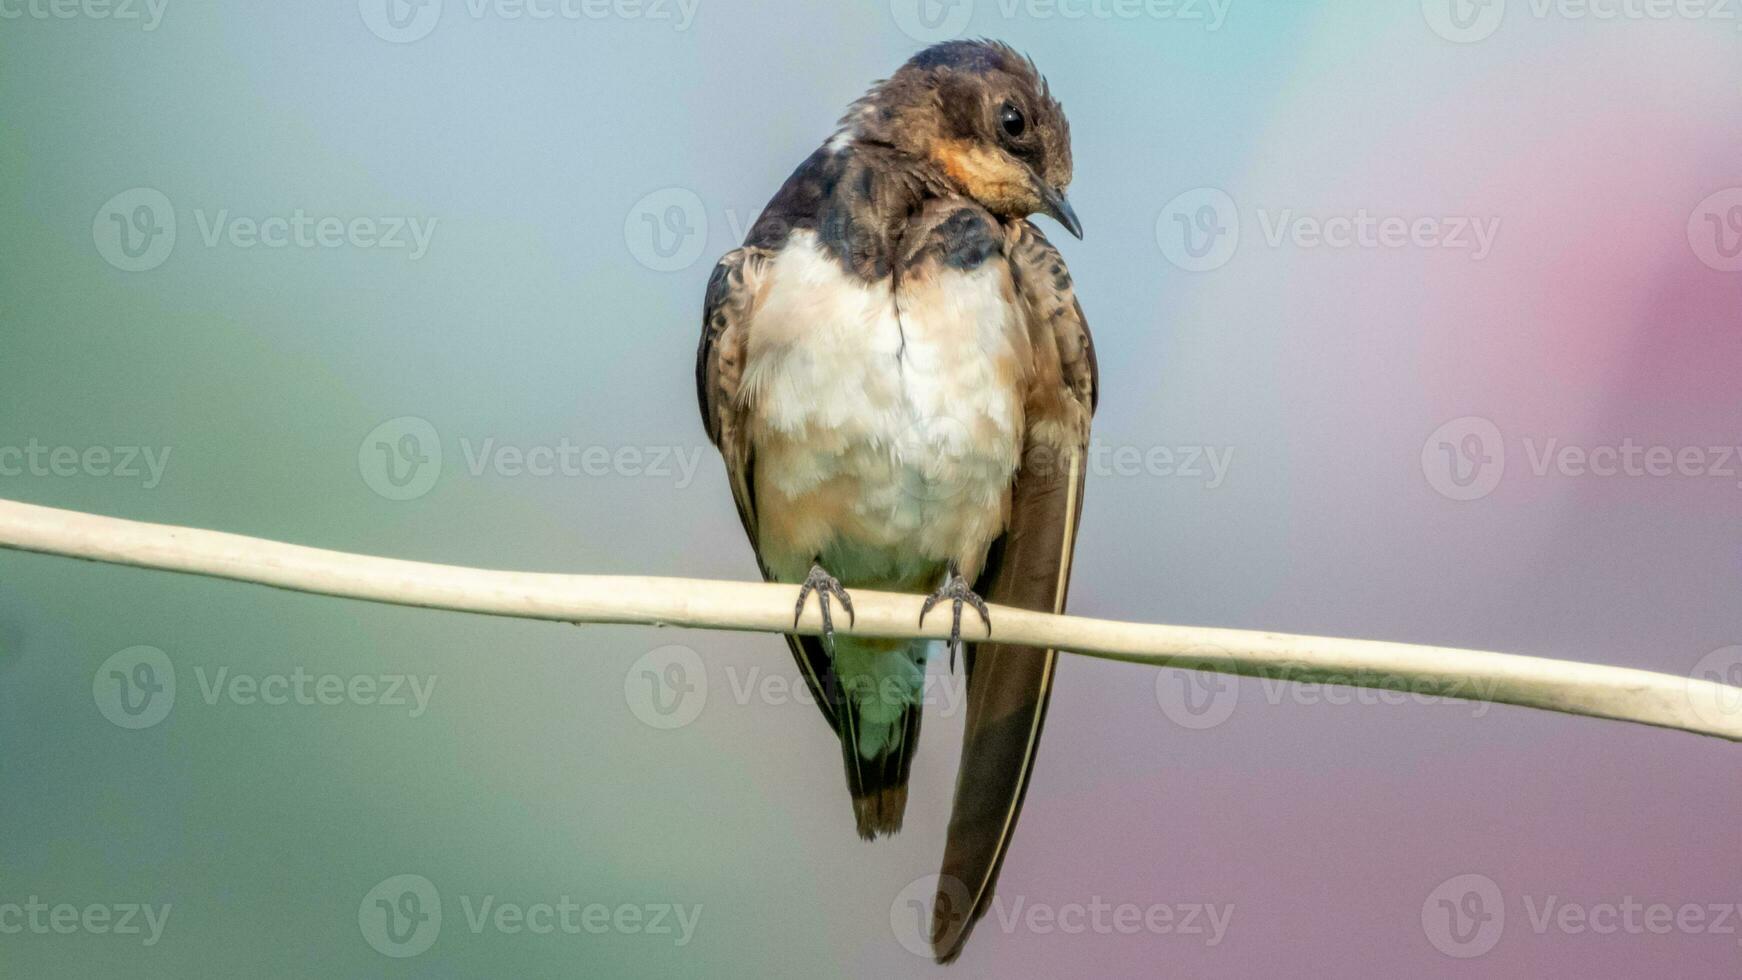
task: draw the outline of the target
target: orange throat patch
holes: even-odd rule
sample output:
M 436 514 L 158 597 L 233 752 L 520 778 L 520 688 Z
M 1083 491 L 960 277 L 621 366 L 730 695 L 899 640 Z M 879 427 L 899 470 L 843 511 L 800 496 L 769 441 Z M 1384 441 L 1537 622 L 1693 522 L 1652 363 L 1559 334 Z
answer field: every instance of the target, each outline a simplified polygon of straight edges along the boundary
M 1026 169 L 1009 158 L 963 140 L 947 140 L 939 142 L 931 153 L 932 158 L 965 193 L 994 212 L 1003 215 L 1032 214 L 1033 196 Z

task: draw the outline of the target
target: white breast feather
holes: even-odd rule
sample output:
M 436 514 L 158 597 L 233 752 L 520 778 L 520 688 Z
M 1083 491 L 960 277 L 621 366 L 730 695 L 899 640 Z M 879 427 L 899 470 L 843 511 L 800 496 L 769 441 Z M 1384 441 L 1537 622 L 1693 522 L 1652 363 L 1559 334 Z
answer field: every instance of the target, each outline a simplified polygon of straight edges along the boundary
M 745 377 L 761 478 L 793 507 L 822 506 L 828 501 L 806 501 L 807 494 L 849 494 L 854 521 L 835 530 L 841 551 L 861 552 L 867 564 L 929 562 L 977 556 L 1001 530 L 1002 508 L 1019 457 L 1022 410 L 1014 382 L 1019 318 L 1008 302 L 1007 271 L 996 261 L 969 272 L 944 268 L 893 293 L 889 281 L 869 285 L 850 276 L 822 251 L 811 232 L 797 232 L 773 264 L 770 286 L 750 333 Z M 816 541 L 789 542 L 798 552 L 815 546 Z M 830 570 L 850 584 L 853 569 Z M 808 569 L 810 555 L 792 557 Z

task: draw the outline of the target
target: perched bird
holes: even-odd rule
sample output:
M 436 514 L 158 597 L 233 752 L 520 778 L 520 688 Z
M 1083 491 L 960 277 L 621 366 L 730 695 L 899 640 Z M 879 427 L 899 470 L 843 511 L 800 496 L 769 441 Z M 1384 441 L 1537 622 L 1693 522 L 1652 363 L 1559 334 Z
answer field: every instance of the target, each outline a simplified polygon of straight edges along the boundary
M 701 416 L 724 459 L 738 510 L 766 580 L 800 585 L 798 614 L 814 593 L 826 624 L 823 638 L 788 635 L 789 646 L 841 748 L 858 831 L 866 840 L 900 830 L 920 727 L 923 677 L 931 642 L 835 636 L 831 599 L 851 618 L 850 587 L 928 593 L 925 610 L 948 601 L 953 618 L 951 661 L 961 644 L 963 606 L 974 608 L 990 633 L 984 600 L 1047 612 L 1062 612 L 1083 494 L 1084 460 L 1098 383 L 1092 342 L 1062 257 L 1028 218 L 1046 214 L 1080 238 L 1081 226 L 1064 193 L 1073 173 L 1068 121 L 1033 63 L 999 42 L 953 41 L 925 49 L 851 105 L 835 133 L 790 176 L 736 250 L 722 258 L 708 284 L 697 370 Z M 1055 670 L 1056 651 L 970 641 L 966 649 L 967 707 L 965 742 L 930 937 L 940 962 L 952 960 L 987 906 L 1029 781 Z

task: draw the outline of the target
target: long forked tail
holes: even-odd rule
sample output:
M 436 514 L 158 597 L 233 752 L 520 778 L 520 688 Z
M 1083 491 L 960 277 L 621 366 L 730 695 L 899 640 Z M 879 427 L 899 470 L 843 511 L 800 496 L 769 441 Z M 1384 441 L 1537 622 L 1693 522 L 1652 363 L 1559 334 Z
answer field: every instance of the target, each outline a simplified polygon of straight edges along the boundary
M 966 662 L 968 707 L 958 781 L 933 914 L 932 942 L 939 963 L 949 963 L 959 956 L 974 924 L 987 912 L 1030 782 L 1058 661 L 1055 650 L 1003 644 L 969 644 Z M 1080 452 L 1070 452 L 1059 465 L 1026 465 L 1014 488 L 1011 529 L 992 547 L 977 587 L 988 601 L 1039 611 L 1062 613 L 1069 582 L 1070 562 L 1081 504 L 1083 469 Z
M 939 963 L 950 963 L 960 954 L 972 927 L 986 913 L 1028 787 L 1048 701 L 1057 653 L 1049 650 L 983 644 L 976 652 L 969 683 L 969 703 L 961 767 L 933 913 L 932 939 Z

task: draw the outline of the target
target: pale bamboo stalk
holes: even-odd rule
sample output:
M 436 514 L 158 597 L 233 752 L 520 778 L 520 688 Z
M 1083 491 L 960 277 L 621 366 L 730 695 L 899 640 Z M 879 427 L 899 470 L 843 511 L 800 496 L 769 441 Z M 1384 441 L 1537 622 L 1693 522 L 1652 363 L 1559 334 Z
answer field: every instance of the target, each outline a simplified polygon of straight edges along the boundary
M 0 548 L 230 579 L 307 593 L 499 616 L 584 623 L 620 623 L 777 633 L 792 630 L 796 586 L 672 578 L 542 574 L 478 569 L 343 553 L 212 531 L 145 523 L 0 500 Z M 1523 706 L 1569 714 L 1625 721 L 1742 741 L 1742 689 L 1696 678 L 1624 668 L 1484 651 L 1226 629 L 1120 622 L 1033 612 L 995 605 L 991 607 L 992 639 L 1130 663 L 1299 681 L 1317 681 Z M 850 627 L 837 615 L 837 633 L 862 636 L 944 638 L 948 632 L 947 608 L 917 627 L 920 597 L 855 590 L 856 624 Z M 822 627 L 815 602 L 811 602 L 796 632 L 815 635 Z M 970 609 L 963 630 L 978 639 L 980 623 Z

